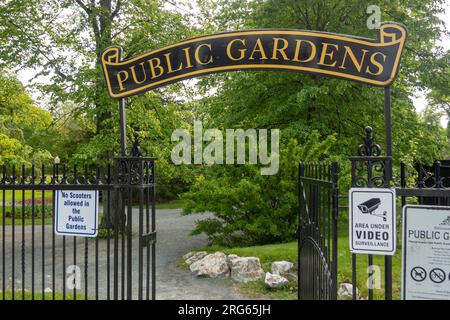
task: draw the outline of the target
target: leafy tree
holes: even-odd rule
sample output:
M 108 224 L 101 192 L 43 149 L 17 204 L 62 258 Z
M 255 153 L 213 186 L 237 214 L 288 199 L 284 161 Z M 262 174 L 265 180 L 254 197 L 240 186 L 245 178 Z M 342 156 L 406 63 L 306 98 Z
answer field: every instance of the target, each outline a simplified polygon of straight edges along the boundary
M 167 1 L 115 0 L 15 0 L 0 3 L 0 40 L 2 47 L 0 54 L 0 65 L 17 68 L 33 68 L 38 71 L 34 86 L 47 98 L 45 107 L 51 111 L 55 121 L 51 126 L 60 132 L 60 136 L 50 136 L 47 141 L 34 136 L 37 141 L 44 141 L 52 146 L 53 150 L 65 163 L 100 164 L 112 161 L 113 156 L 119 154 L 119 124 L 117 103 L 107 95 L 103 76 L 99 62 L 101 52 L 108 46 L 121 44 L 127 57 L 174 42 L 195 32 L 194 28 L 186 27 L 191 15 L 180 15 Z M 149 155 L 158 157 L 157 173 L 160 182 L 167 185 L 157 189 L 161 197 L 174 197 L 176 192 L 185 188 L 182 172 L 169 167 L 170 130 L 182 123 L 186 112 L 179 97 L 189 94 L 182 83 L 127 100 L 127 134 L 131 143 L 133 131 L 140 131 L 143 147 Z M 50 77 L 50 83 L 38 83 L 40 75 Z
M 384 145 L 384 89 L 340 80 L 302 74 L 259 72 L 243 72 L 203 78 L 199 83 L 206 97 L 199 102 L 199 112 L 205 119 L 210 127 L 231 128 L 281 128 L 282 143 L 281 150 L 287 150 L 289 140 L 294 139 L 303 143 L 325 141 L 332 135 L 336 140 L 328 147 L 324 156 L 319 148 L 312 148 L 313 159 L 344 159 L 355 154 L 364 134 L 364 128 L 368 125 L 373 126 L 378 143 Z M 415 90 L 430 87 L 435 70 L 442 66 L 439 52 L 435 50 L 436 43 L 444 29 L 444 23 L 437 17 L 443 10 L 443 0 L 382 1 L 376 4 L 382 9 L 382 19 L 404 23 L 410 31 L 398 78 L 392 88 L 393 147 L 394 165 L 398 166 L 400 161 L 421 160 L 428 163 L 443 156 L 448 140 L 439 126 L 437 109 L 429 108 L 423 117 L 417 113 L 410 97 Z M 236 239 L 224 239 L 226 232 L 235 230 L 239 224 L 240 238 L 244 244 L 287 240 L 289 236 L 288 225 L 279 226 L 286 221 L 294 221 L 297 214 L 295 203 L 285 199 L 287 206 L 281 211 L 273 210 L 272 203 L 265 198 L 273 190 L 283 190 L 283 194 L 294 195 L 296 190 L 295 175 L 285 177 L 281 170 L 277 177 L 271 177 L 273 184 L 266 184 L 256 169 L 249 169 L 245 166 L 238 174 L 226 174 L 230 168 L 211 168 L 205 179 L 200 179 L 187 195 L 188 200 L 185 211 L 191 213 L 209 210 L 216 212 L 218 219 L 198 223 L 197 231 L 207 233 L 212 241 L 235 244 Z M 265 0 L 248 1 L 242 0 L 217 0 L 212 3 L 200 2 L 209 19 L 208 30 L 220 31 L 234 29 L 271 28 L 292 28 L 351 34 L 375 38 L 377 30 L 369 30 L 366 25 L 367 16 L 366 9 L 372 1 L 334 0 L 329 1 Z M 294 151 L 289 157 L 292 167 L 305 156 Z M 344 190 L 349 184 L 348 173 L 343 165 L 342 179 Z M 262 235 L 255 235 L 258 216 L 268 224 L 259 224 Z M 441 87 L 444 94 L 448 92 L 446 81 Z M 274 223 L 276 230 L 271 230 L 268 221 Z M 281 153 L 281 160 L 288 155 Z M 290 233 L 295 228 L 291 224 Z
M 280 151 L 280 165 L 278 174 L 270 176 L 262 176 L 259 167 L 254 165 L 226 166 L 218 166 L 197 177 L 195 183 L 183 197 L 185 203 L 184 214 L 209 211 L 215 212 L 215 217 L 199 220 L 193 234 L 206 233 L 211 242 L 230 246 L 272 243 L 292 240 L 295 236 L 297 217 L 293 212 L 298 211 L 297 187 L 298 165 L 297 159 L 303 159 L 309 161 L 326 159 L 330 157 L 329 150 L 335 142 L 335 136 L 331 135 L 323 140 L 318 131 L 313 131 L 307 140 L 299 142 L 293 138 L 285 142 Z
M 112 137 L 111 132 L 115 132 L 118 125 L 118 115 L 116 103 L 108 97 L 99 61 L 101 53 L 105 48 L 114 44 L 123 46 L 127 55 L 133 55 L 172 42 L 185 36 L 189 33 L 180 14 L 174 11 L 164 9 L 164 1 L 118 0 L 16 0 L 0 3 L 0 40 L 2 47 L 0 54 L 0 65 L 23 68 L 27 67 L 39 70 L 37 76 L 46 75 L 50 77 L 50 84 L 35 84 L 41 92 L 50 98 L 50 110 L 55 113 L 63 103 L 74 103 L 78 107 L 71 110 L 75 113 L 81 114 L 94 124 L 94 131 L 88 139 L 87 145 L 80 148 L 78 159 L 90 162 L 98 162 L 112 157 L 113 151 L 118 151 L 117 136 Z
M 51 117 L 50 113 L 34 105 L 32 100 L 18 80 L 11 74 L 4 72 L 0 73 L 0 164 L 12 165 L 19 166 L 23 164 L 29 165 L 32 161 L 39 167 L 44 162 L 48 161 L 52 156 L 41 139 L 45 139 L 48 134 L 48 128 L 51 124 Z

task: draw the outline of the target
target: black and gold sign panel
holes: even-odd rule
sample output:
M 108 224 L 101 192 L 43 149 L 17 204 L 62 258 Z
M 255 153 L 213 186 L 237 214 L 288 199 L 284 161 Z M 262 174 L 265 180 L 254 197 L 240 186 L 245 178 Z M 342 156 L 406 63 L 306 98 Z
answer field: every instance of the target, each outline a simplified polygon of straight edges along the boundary
M 110 47 L 103 52 L 101 61 L 109 93 L 114 98 L 120 98 L 138 94 L 181 80 L 211 73 L 239 70 L 284 70 L 310 73 L 336 77 L 382 87 L 390 85 L 394 80 L 398 70 L 401 55 L 408 34 L 404 25 L 393 23 L 385 23 L 380 26 L 378 39 L 374 40 L 352 36 L 299 30 L 275 29 L 254 30 L 224 33 L 198 37 L 167 46 L 126 60 L 121 60 L 122 51 L 120 47 Z

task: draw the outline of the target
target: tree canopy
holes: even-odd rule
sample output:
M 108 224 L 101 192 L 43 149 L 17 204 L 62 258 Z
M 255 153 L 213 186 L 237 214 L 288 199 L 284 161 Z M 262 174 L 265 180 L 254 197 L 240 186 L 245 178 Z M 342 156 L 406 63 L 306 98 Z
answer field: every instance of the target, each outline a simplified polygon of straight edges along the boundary
M 127 130 L 130 143 L 133 131 L 139 131 L 143 149 L 150 155 L 157 157 L 158 190 L 160 199 L 173 199 L 184 193 L 186 213 L 213 211 L 217 215 L 213 218 L 199 223 L 195 232 L 206 232 L 212 241 L 228 244 L 264 243 L 290 240 L 297 211 L 296 182 L 296 166 L 299 160 L 344 161 L 355 152 L 367 125 L 373 126 L 378 143 L 384 145 L 384 114 L 383 89 L 341 80 L 303 74 L 259 71 L 226 73 L 203 77 L 196 81 L 185 81 L 127 99 Z M 99 61 L 101 52 L 110 45 L 121 45 L 128 57 L 193 36 L 233 30 L 259 28 L 284 28 L 307 29 L 376 38 L 376 31 L 367 27 L 369 0 L 197 0 L 194 11 L 191 1 L 135 0 L 5 0 L 0 3 L 0 164 L 40 164 L 58 155 L 64 163 L 105 164 L 119 153 L 119 118 L 117 102 L 108 97 Z M 438 46 L 437 42 L 447 31 L 439 16 L 444 10 L 444 0 L 383 0 L 376 3 L 381 8 L 381 20 L 406 24 L 409 34 L 398 77 L 392 88 L 392 123 L 394 164 L 419 160 L 429 163 L 449 156 L 449 132 L 438 124 L 443 113 L 450 115 L 449 98 L 449 53 Z M 177 127 L 192 130 L 194 119 L 201 119 L 205 128 L 251 128 L 280 129 L 280 172 L 274 176 L 260 176 L 258 168 L 248 164 L 233 166 L 176 166 L 171 163 L 172 133 Z M 41 93 L 38 101 L 33 101 L 14 72 L 23 68 L 36 69 L 35 79 L 29 87 Z M 421 115 L 415 109 L 411 97 L 419 89 L 427 93 L 428 107 Z M 348 187 L 348 171 L 344 164 L 341 175 L 343 189 Z M 46 76 L 49 81 L 39 82 L 39 76 Z

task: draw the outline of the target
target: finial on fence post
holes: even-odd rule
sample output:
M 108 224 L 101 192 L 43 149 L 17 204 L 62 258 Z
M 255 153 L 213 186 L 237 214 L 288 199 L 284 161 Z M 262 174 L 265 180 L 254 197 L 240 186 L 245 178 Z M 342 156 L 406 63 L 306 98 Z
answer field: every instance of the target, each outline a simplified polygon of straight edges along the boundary
M 373 128 L 369 126 L 368 125 L 365 129 L 365 136 L 363 140 L 363 144 L 359 144 L 359 155 L 362 156 L 380 156 L 382 150 L 379 144 L 376 144 L 375 141 L 373 134 Z
M 141 157 L 142 155 L 139 138 L 139 133 L 138 131 L 134 131 L 133 136 L 134 134 L 134 139 L 132 147 L 131 154 L 134 157 Z

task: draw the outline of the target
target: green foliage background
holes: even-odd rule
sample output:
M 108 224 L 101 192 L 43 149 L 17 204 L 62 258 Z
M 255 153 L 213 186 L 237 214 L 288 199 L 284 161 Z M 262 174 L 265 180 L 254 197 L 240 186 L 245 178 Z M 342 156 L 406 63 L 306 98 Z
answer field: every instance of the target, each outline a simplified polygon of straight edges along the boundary
M 347 157 L 354 155 L 368 124 L 374 128 L 377 141 L 384 145 L 383 89 L 345 81 L 301 74 L 277 72 L 236 72 L 202 77 L 197 82 L 185 81 L 127 100 L 128 140 L 131 145 L 133 131 L 139 131 L 143 149 L 149 155 L 157 157 L 158 200 L 176 199 L 184 194 L 186 214 L 207 211 L 215 212 L 215 218 L 198 222 L 194 233 L 206 233 L 211 242 L 228 245 L 246 245 L 288 241 L 294 237 L 297 211 L 297 161 L 338 161 L 342 162 L 340 184 L 342 194 L 348 189 L 349 181 Z M 58 155 L 64 164 L 103 165 L 119 154 L 118 104 L 107 96 L 98 60 L 102 50 L 113 44 L 122 46 L 129 57 L 188 37 L 222 31 L 257 28 L 285 28 L 308 29 L 376 38 L 376 30 L 368 30 L 366 8 L 374 2 L 367 0 L 198 0 L 195 11 L 190 1 L 103 0 L 99 1 L 67 0 L 7 0 L 0 3 L 0 164 L 14 166 L 49 163 Z M 381 8 L 382 20 L 400 22 L 408 26 L 409 36 L 398 77 L 392 89 L 393 151 L 395 168 L 402 161 L 420 160 L 427 163 L 450 156 L 449 132 L 439 126 L 442 114 L 450 114 L 449 95 L 449 52 L 437 47 L 437 40 L 448 32 L 439 17 L 444 7 L 444 0 L 381 0 L 374 3 Z M 281 129 L 280 168 L 278 175 L 261 177 L 259 167 L 250 165 L 204 166 L 174 166 L 169 157 L 174 144 L 170 139 L 173 130 L 179 128 L 192 129 L 194 119 L 202 120 L 204 128 L 250 128 Z M 429 106 L 422 115 L 416 112 L 410 97 L 418 90 L 426 90 Z M 36 79 L 25 88 L 17 79 L 16 71 L 25 68 L 36 69 Z M 30 97 L 28 90 L 39 92 L 41 97 L 34 102 Z M 39 81 L 40 76 L 48 77 L 49 81 Z

